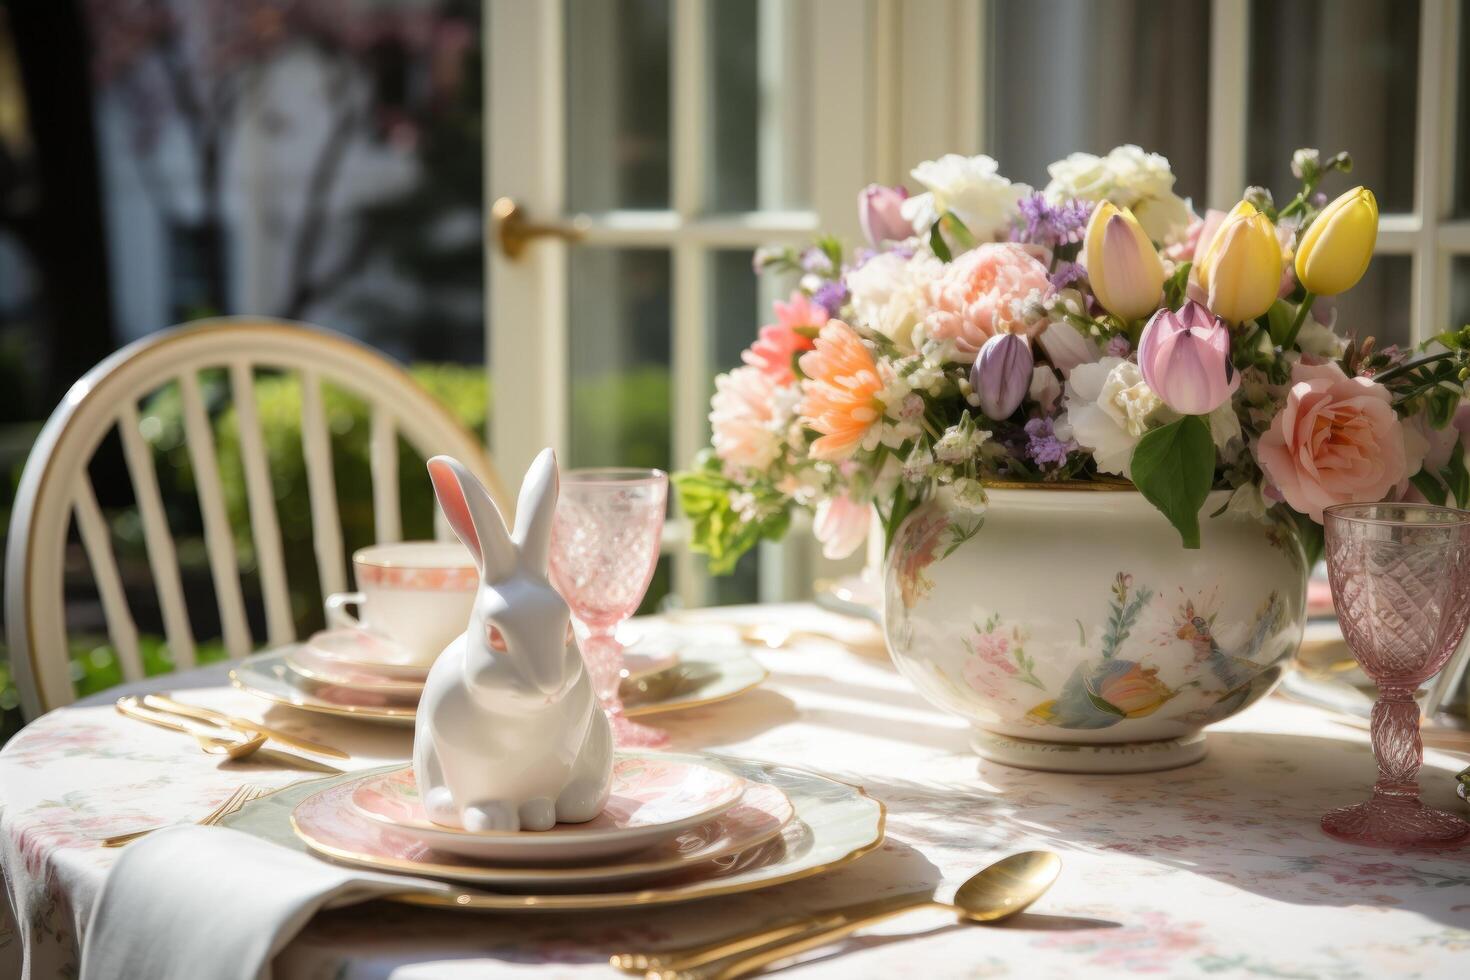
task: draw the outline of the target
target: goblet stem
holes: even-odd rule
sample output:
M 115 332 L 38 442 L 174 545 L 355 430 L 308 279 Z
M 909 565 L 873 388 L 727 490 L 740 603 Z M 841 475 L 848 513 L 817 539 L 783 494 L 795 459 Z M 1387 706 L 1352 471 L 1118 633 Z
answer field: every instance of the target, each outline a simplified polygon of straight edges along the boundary
M 584 657 L 595 695 L 611 715 L 621 715 L 623 708 L 620 689 L 625 659 L 622 645 L 616 638 L 613 629 L 595 629 L 590 631 L 582 646 Z
M 1419 798 L 1417 775 L 1422 764 L 1423 752 L 1420 730 L 1420 712 L 1411 688 L 1391 685 L 1379 687 L 1379 696 L 1371 711 L 1371 739 L 1378 767 L 1378 778 L 1373 789 L 1373 798 L 1386 802 L 1401 804 L 1418 804 Z
M 624 747 L 643 747 L 656 748 L 666 746 L 670 740 L 667 733 L 636 722 L 626 717 L 620 692 L 625 662 L 624 646 L 616 639 L 612 629 L 590 630 L 581 647 L 594 692 L 609 716 L 615 744 Z

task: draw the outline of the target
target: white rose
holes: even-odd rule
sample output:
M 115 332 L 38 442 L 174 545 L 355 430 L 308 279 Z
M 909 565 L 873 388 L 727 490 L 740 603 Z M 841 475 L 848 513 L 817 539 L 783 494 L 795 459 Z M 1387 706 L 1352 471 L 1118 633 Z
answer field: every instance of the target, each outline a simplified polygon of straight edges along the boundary
M 914 329 L 921 319 L 921 306 L 926 286 L 945 266 L 936 258 L 922 252 L 906 260 L 899 253 L 889 252 L 871 258 L 859 268 L 849 273 L 845 279 L 857 322 L 888 337 L 902 352 L 914 350 Z
M 1131 209 L 1152 241 L 1168 244 L 1183 237 L 1195 216 L 1190 203 L 1173 192 L 1175 178 L 1167 158 L 1131 144 L 1115 147 L 1104 158 L 1084 153 L 1074 153 L 1048 167 L 1051 180 L 1044 192 L 1050 200 L 1059 201 L 1070 197 L 1093 201 L 1107 200 L 1116 205 Z
M 1015 214 L 1017 201 L 1032 191 L 1028 185 L 1013 182 L 999 175 L 997 161 L 986 155 L 967 157 L 956 154 L 948 154 L 936 160 L 925 161 L 912 170 L 911 175 L 928 191 L 904 201 L 903 216 L 914 223 L 916 233 L 926 234 L 937 216 L 952 210 L 978 241 L 994 240 L 1007 230 Z
M 1113 188 L 1112 173 L 1102 158 L 1085 152 L 1074 152 L 1067 157 L 1049 165 L 1047 169 L 1051 179 L 1044 192 L 1048 199 L 1056 201 L 1068 198 L 1096 201 L 1106 198 Z
M 1056 435 L 1063 439 L 1070 438 L 1092 453 L 1100 471 L 1129 476 L 1133 450 L 1145 432 L 1171 414 L 1144 381 L 1137 365 L 1116 357 L 1106 357 L 1095 363 L 1080 364 L 1073 368 L 1065 389 L 1066 411 L 1055 428 Z

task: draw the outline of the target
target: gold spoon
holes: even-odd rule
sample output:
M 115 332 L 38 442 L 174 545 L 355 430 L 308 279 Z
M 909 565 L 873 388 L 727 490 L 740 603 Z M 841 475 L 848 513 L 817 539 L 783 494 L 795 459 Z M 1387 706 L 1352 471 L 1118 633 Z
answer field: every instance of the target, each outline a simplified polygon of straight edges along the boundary
M 660 954 L 618 954 L 611 959 L 612 965 L 627 972 L 647 972 L 647 976 L 667 980 L 697 978 L 704 980 L 725 980 L 746 975 L 780 959 L 827 944 L 874 923 L 920 908 L 938 908 L 954 912 L 961 920 L 976 923 L 998 922 L 1021 912 L 1048 890 L 1060 873 L 1061 859 L 1048 851 L 1027 851 L 1001 859 L 976 873 L 959 887 L 952 905 L 926 898 L 880 904 L 864 903 L 827 911 L 812 919 L 765 928 L 706 946 Z M 693 968 L 725 960 L 715 971 L 686 973 Z
M 340 769 L 315 760 L 280 751 L 262 749 L 269 736 L 264 733 L 249 734 L 230 729 L 195 724 L 186 718 L 144 706 L 136 696 L 123 696 L 116 703 L 116 710 L 127 717 L 170 730 L 190 735 L 206 754 L 227 756 L 231 761 L 257 756 L 264 761 L 283 763 L 290 767 L 330 773 L 341 773 Z

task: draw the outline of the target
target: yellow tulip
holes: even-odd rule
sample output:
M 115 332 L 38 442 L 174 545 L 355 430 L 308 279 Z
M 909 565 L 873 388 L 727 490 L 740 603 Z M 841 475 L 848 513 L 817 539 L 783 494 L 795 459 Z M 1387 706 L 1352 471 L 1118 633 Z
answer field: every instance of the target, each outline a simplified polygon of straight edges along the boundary
M 1274 226 L 1267 217 L 1246 201 L 1242 201 L 1227 215 L 1204 254 L 1198 273 L 1200 284 L 1207 292 L 1209 310 L 1232 323 L 1246 322 L 1264 314 L 1277 297 L 1283 269 L 1283 259 Z
M 1131 212 L 1105 201 L 1098 204 L 1090 218 L 1085 237 L 1085 265 L 1093 293 L 1101 305 L 1110 312 L 1128 321 L 1140 319 L 1154 312 L 1160 305 L 1165 275 L 1161 259 L 1149 238 Z
M 1376 199 L 1371 191 L 1359 186 L 1343 194 L 1326 206 L 1307 229 L 1296 252 L 1295 267 L 1297 278 L 1308 291 L 1317 295 L 1335 295 L 1349 290 L 1361 279 L 1371 259 L 1376 239 L 1379 214 Z

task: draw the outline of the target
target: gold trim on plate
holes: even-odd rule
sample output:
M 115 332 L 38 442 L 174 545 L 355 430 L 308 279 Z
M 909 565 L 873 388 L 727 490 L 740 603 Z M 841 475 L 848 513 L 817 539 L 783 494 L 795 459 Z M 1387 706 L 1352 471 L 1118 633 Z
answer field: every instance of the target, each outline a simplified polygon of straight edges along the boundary
M 684 711 L 717 703 L 740 696 L 764 684 L 770 677 L 770 671 L 762 667 L 760 677 L 752 682 L 738 689 L 707 698 L 685 701 L 664 701 L 624 708 L 624 716 L 631 718 Z
M 878 825 L 873 839 L 833 861 L 774 878 L 732 883 L 721 886 L 698 882 L 669 889 L 647 889 L 635 892 L 535 895 L 507 894 L 478 891 L 450 895 L 409 893 L 380 896 L 385 900 L 414 905 L 479 911 L 592 910 L 678 903 L 754 891 L 816 876 L 850 864 L 881 846 L 886 837 L 886 807 L 860 787 L 852 787 L 862 796 L 873 801 L 878 807 Z
M 233 668 L 228 675 L 231 684 L 239 690 L 275 703 L 304 710 L 347 717 L 366 718 L 399 722 L 413 719 L 416 715 L 416 709 L 394 708 L 371 706 L 335 705 L 316 701 L 307 702 L 290 698 L 252 686 L 245 682 Z
M 698 858 L 667 858 L 660 860 L 594 866 L 586 865 L 562 868 L 480 865 L 447 865 L 430 862 L 414 862 L 345 850 L 316 840 L 301 828 L 296 819 L 295 810 L 313 798 L 316 794 L 301 801 L 289 816 L 292 830 L 309 848 L 327 856 L 371 869 L 390 869 L 426 877 L 450 877 L 464 883 L 464 874 L 479 871 L 497 872 L 520 879 L 567 880 L 576 881 L 594 873 L 622 877 L 643 873 L 673 872 L 689 866 L 710 862 L 749 851 L 771 841 L 783 833 L 796 817 L 796 809 L 785 792 L 773 784 L 769 784 L 786 798 L 790 813 L 785 821 L 766 833 Z M 319 792 L 329 792 L 339 787 L 334 786 Z M 498 884 L 514 884 L 509 879 Z M 718 815 L 705 823 L 718 820 Z

